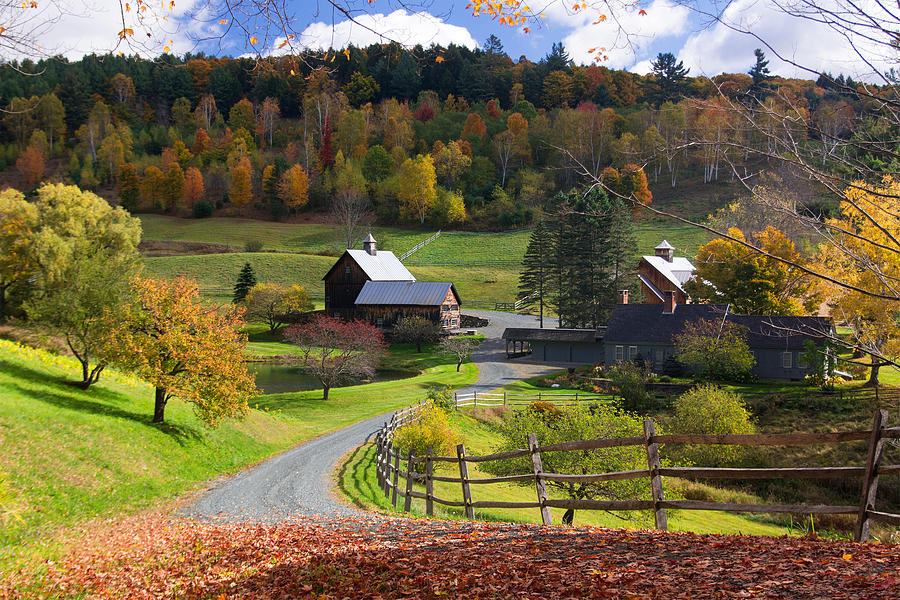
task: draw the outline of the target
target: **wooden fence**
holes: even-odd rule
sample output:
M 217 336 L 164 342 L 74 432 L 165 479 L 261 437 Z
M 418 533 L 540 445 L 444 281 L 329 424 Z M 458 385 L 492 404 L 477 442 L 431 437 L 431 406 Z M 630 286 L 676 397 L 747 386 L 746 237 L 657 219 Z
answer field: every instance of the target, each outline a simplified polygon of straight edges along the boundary
M 426 515 L 434 515 L 434 503 L 464 509 L 467 519 L 474 519 L 475 508 L 538 508 L 544 525 L 551 525 L 550 508 L 589 510 L 653 510 L 656 529 L 667 530 L 666 509 L 769 513 L 812 514 L 856 514 L 855 540 L 868 540 L 871 521 L 877 521 L 900 526 L 900 515 L 875 510 L 875 504 L 879 475 L 900 475 L 900 465 L 881 465 L 885 441 L 900 439 L 900 427 L 887 428 L 888 411 L 876 410 L 872 430 L 829 433 L 763 434 L 745 435 L 698 435 L 690 434 L 656 435 L 653 419 L 644 419 L 642 436 L 608 439 L 583 440 L 539 446 L 534 434 L 528 434 L 525 448 L 481 456 L 467 456 L 464 445 L 457 445 L 456 456 L 434 456 L 430 448 L 422 457 L 404 453 L 393 445 L 393 435 L 396 429 L 415 420 L 425 404 L 421 403 L 397 411 L 376 436 L 376 468 L 378 483 L 395 508 L 400 497 L 404 499 L 403 511 L 410 512 L 413 498 L 424 499 Z M 861 501 L 857 506 L 746 504 L 664 499 L 663 476 L 693 479 L 840 479 L 859 478 L 861 482 Z M 747 468 L 661 467 L 658 448 L 660 444 L 767 446 L 825 444 L 868 440 L 868 453 L 863 467 Z M 647 457 L 647 469 L 599 474 L 571 474 L 544 472 L 542 465 L 542 453 L 565 452 L 644 445 Z M 650 478 L 652 500 L 598 500 L 552 499 L 547 496 L 546 482 L 594 482 Z M 472 499 L 472 485 L 534 481 L 536 496 L 535 502 L 514 502 Z M 483 478 L 469 478 L 468 463 L 505 460 L 530 456 L 533 469 L 529 474 Z M 455 483 L 461 485 L 462 501 L 456 501 L 435 496 L 433 486 L 435 481 Z M 459 477 L 434 475 L 434 465 L 439 462 L 452 463 L 458 466 Z M 414 482 L 424 483 L 425 493 L 413 489 Z M 416 465 L 423 463 L 424 473 L 415 473 Z
M 611 395 L 602 395 L 577 391 L 572 393 L 540 393 L 534 394 L 488 393 L 472 393 L 462 394 L 454 393 L 454 400 L 456 408 L 467 406 L 525 406 L 540 401 L 561 405 L 570 405 L 582 402 L 607 402 L 615 397 Z

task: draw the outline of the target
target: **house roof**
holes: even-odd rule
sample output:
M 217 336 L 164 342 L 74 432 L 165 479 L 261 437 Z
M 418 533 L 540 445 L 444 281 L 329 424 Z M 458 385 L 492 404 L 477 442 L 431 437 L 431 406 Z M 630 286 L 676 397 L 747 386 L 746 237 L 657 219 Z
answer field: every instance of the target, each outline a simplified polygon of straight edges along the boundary
M 546 342 L 581 342 L 594 343 L 602 340 L 606 327 L 595 329 L 568 329 L 550 328 L 546 329 L 536 328 L 506 328 L 502 335 L 502 339 L 509 340 L 535 342 L 541 341 Z
M 641 258 L 659 272 L 682 292 L 684 291 L 682 286 L 692 277 L 695 269 L 694 265 L 686 257 L 674 257 L 672 262 L 667 261 L 666 259 L 660 256 L 652 256 L 646 255 Z
M 748 331 L 747 341 L 750 348 L 801 349 L 807 339 L 824 337 L 832 333 L 833 324 L 830 318 L 820 317 L 737 315 L 728 311 L 728 305 L 716 304 L 678 304 L 672 314 L 664 314 L 664 304 L 620 304 L 615 307 L 610 317 L 604 342 L 626 344 L 649 344 L 672 345 L 674 336 L 682 331 L 686 323 L 701 320 L 720 321 L 724 320 L 746 327 Z
M 451 282 L 385 281 L 368 281 L 364 285 L 355 302 L 356 305 L 403 305 L 426 306 L 441 306 L 450 290 L 459 302 L 459 296 Z
M 372 281 L 415 281 L 415 278 L 393 253 L 389 251 L 378 250 L 374 256 L 364 250 L 348 249 L 345 254 L 355 261 Z M 327 279 L 341 261 L 340 258 L 322 279 Z

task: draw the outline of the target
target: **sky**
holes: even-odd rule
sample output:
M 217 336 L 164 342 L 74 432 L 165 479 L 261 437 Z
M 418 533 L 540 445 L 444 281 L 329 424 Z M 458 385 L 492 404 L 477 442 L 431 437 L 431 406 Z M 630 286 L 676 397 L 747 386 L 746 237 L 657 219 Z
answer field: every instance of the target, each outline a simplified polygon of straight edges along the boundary
M 287 48 L 277 48 L 285 38 L 256 29 L 244 33 L 229 23 L 222 25 L 200 0 L 178 0 L 169 10 L 151 9 L 143 24 L 132 22 L 133 10 L 126 17 L 126 25 L 136 32 L 132 39 L 146 42 L 146 53 L 161 52 L 165 47 L 176 54 L 201 50 L 214 55 L 240 55 L 248 52 L 247 37 L 258 37 L 256 46 L 263 54 L 285 52 L 289 47 L 340 48 L 352 43 L 358 46 L 388 41 L 371 30 L 406 45 L 457 44 L 476 48 L 492 34 L 498 35 L 506 51 L 515 61 L 522 55 L 536 62 L 548 53 L 553 43 L 562 41 L 575 63 L 594 63 L 644 74 L 651 70 L 651 61 L 661 52 L 672 52 L 695 76 L 748 71 L 754 62 L 754 48 L 762 47 L 770 61 L 769 69 L 776 75 L 815 78 L 813 74 L 793 66 L 790 61 L 817 70 L 850 75 L 859 80 L 874 80 L 873 69 L 856 56 L 846 39 L 827 27 L 786 15 L 770 0 L 732 0 L 721 14 L 729 24 L 749 30 L 752 36 L 708 19 L 675 0 L 641 0 L 637 3 L 623 2 L 615 12 L 608 12 L 612 1 L 604 3 L 605 21 L 597 23 L 600 12 L 588 4 L 586 9 L 573 11 L 571 3 L 551 0 L 540 7 L 545 17 L 513 28 L 501 25 L 487 16 L 473 17 L 466 7 L 467 1 L 417 0 L 401 3 L 396 0 L 343 0 L 365 11 L 354 13 L 357 23 L 332 10 L 327 0 L 287 0 L 294 14 L 294 37 Z M 51 22 L 39 32 L 44 46 L 74 59 L 87 52 L 112 50 L 123 26 L 118 3 L 109 0 L 47 0 L 40 6 Z M 891 64 L 870 47 L 866 56 L 875 58 L 875 67 L 885 68 Z M 128 54 L 135 48 L 118 47 Z M 821 0 L 836 3 L 848 0 Z

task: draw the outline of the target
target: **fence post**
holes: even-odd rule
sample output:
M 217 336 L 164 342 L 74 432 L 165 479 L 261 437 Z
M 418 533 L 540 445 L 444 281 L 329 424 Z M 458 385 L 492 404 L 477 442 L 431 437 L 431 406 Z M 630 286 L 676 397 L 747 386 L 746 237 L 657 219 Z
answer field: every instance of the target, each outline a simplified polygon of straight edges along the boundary
M 505 407 L 507 404 L 507 394 L 505 390 L 503 393 L 503 406 Z
M 659 471 L 660 467 L 660 462 L 658 450 L 658 446 L 655 442 L 651 442 L 651 438 L 656 435 L 654 421 L 649 418 L 644 418 L 643 423 L 644 435 L 651 481 L 651 488 L 654 504 L 654 513 L 656 530 L 667 530 L 667 518 L 665 509 L 659 507 L 659 503 L 664 500 L 662 481 Z
M 398 503 L 399 472 L 400 454 L 401 454 L 397 448 L 393 449 L 394 455 L 394 459 L 392 479 L 393 484 L 391 498 L 392 506 L 396 508 Z
M 535 433 L 528 433 L 527 438 L 528 450 L 530 451 L 533 465 L 536 489 L 538 500 L 541 504 L 540 509 L 543 525 L 551 525 L 552 523 L 549 507 L 545 505 L 547 498 L 545 483 L 542 477 L 543 472 L 541 455 L 537 449 L 538 447 Z
M 473 391 L 473 402 L 474 402 L 473 406 L 476 407 L 477 407 L 477 391 Z
M 390 483 L 391 479 L 390 464 L 391 454 L 393 447 L 393 442 L 388 440 L 382 460 L 383 466 L 382 465 L 383 473 L 382 477 L 384 494 L 388 499 L 390 496 Z
M 426 451 L 426 508 L 426 516 L 433 516 L 433 482 L 432 478 L 433 474 L 433 462 L 432 458 L 433 454 L 433 449 L 429 446 Z
M 404 512 L 410 512 L 412 498 L 411 494 L 413 485 L 414 455 L 414 451 L 410 448 L 407 469 L 407 474 L 405 495 L 404 502 Z
M 878 483 L 878 468 L 880 464 L 884 443 L 882 432 L 888 420 L 888 412 L 884 410 L 876 410 L 873 423 L 862 488 L 861 499 L 855 531 L 855 542 L 866 542 L 870 532 L 870 519 L 867 512 L 874 510 Z
M 457 410 L 458 410 L 458 406 L 459 402 L 457 392 L 454 392 L 454 409 Z
M 474 520 L 474 509 L 472 506 L 471 491 L 468 476 L 468 470 L 465 458 L 466 457 L 464 445 L 460 443 L 457 447 L 457 453 L 464 505 L 466 516 L 469 520 Z
M 384 438 L 383 437 L 383 432 L 380 432 L 376 437 L 376 457 L 375 461 L 376 467 L 377 484 L 381 489 L 383 486 L 381 464 Z

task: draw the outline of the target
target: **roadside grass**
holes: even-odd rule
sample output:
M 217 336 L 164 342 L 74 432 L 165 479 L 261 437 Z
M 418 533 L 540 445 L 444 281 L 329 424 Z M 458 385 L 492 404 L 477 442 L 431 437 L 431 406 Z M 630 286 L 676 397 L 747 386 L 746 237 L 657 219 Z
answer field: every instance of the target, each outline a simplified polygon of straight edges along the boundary
M 347 501 L 358 508 L 402 514 L 403 499 L 399 498 L 396 510 L 378 486 L 374 465 L 375 447 L 370 441 L 347 456 L 336 476 L 340 490 Z M 691 531 L 699 533 L 714 533 L 758 535 L 787 535 L 792 532 L 790 528 L 771 523 L 756 515 L 743 515 L 713 511 L 669 511 L 670 529 L 676 531 Z M 460 413 L 453 413 L 451 421 L 470 455 L 489 454 L 497 442 L 496 434 L 489 424 Z M 636 511 L 614 515 L 608 512 L 579 510 L 575 515 L 575 524 L 619 528 L 652 528 L 652 516 L 646 511 Z M 534 486 L 507 484 L 471 485 L 473 500 L 499 500 L 513 502 L 530 502 L 536 499 Z M 538 509 L 527 509 L 475 509 L 475 519 L 483 521 L 506 521 L 528 523 L 541 523 Z M 461 501 L 462 495 L 459 483 L 434 482 L 434 494 L 448 500 Z M 435 519 L 465 520 L 463 509 L 443 506 L 435 503 Z M 455 466 L 445 463 L 435 463 L 439 475 L 459 477 Z M 480 463 L 469 463 L 470 478 L 490 477 L 480 467 Z M 412 516 L 425 516 L 424 500 L 412 499 Z M 550 509 L 554 524 L 562 523 L 563 509 Z M 424 485 L 415 484 L 413 489 L 424 493 Z M 550 489 L 551 497 L 562 497 L 557 491 Z M 723 496 L 724 492 L 716 490 L 707 493 Z
M 99 383 L 84 391 L 72 385 L 80 372 L 74 359 L 0 339 L 0 448 L 0 476 L 11 489 L 11 504 L 0 507 L 0 516 L 9 513 L 0 532 L 0 572 L 39 569 L 42 561 L 57 554 L 72 535 L 66 531 L 94 518 L 134 513 L 203 487 L 203 483 L 216 476 L 230 474 L 312 438 L 422 399 L 430 385 L 463 386 L 477 379 L 477 367 L 468 361 L 457 374 L 455 359 L 402 346 L 391 349 L 396 353 L 388 363 L 411 365 L 422 372 L 413 378 L 334 389 L 328 402 L 323 402 L 321 390 L 259 397 L 250 401 L 251 411 L 243 421 L 226 421 L 214 430 L 203 426 L 188 405 L 174 398 L 167 406 L 165 425 L 152 424 L 153 392 L 149 385 L 133 377 L 106 369 Z M 284 354 L 281 342 L 258 342 L 277 345 L 277 354 Z

